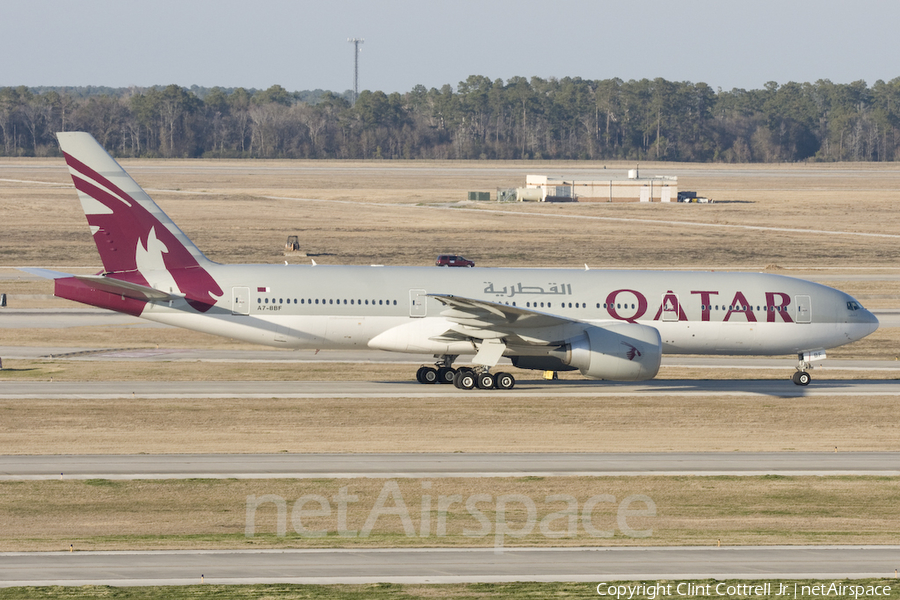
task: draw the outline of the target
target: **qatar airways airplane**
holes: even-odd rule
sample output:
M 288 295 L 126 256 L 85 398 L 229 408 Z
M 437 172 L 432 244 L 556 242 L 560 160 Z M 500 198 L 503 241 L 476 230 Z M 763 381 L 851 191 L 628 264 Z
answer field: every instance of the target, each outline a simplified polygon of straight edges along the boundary
M 105 270 L 89 277 L 32 268 L 30 272 L 54 279 L 56 296 L 174 326 L 265 345 L 296 349 L 372 349 L 434 355 L 436 364 L 419 367 L 416 377 L 422 384 L 453 383 L 457 388 L 512 389 L 516 382 L 512 374 L 492 371 L 505 355 L 518 368 L 548 371 L 579 370 L 585 377 L 613 381 L 647 380 L 657 375 L 663 353 L 726 355 L 798 355 L 793 382 L 807 386 L 812 363 L 825 358 L 825 350 L 858 340 L 875 331 L 879 321 L 848 294 L 816 283 L 770 274 L 612 270 L 534 269 L 297 265 L 223 265 L 210 261 L 88 133 L 68 132 L 57 135 Z M 459 356 L 471 356 L 470 367 L 452 367 Z

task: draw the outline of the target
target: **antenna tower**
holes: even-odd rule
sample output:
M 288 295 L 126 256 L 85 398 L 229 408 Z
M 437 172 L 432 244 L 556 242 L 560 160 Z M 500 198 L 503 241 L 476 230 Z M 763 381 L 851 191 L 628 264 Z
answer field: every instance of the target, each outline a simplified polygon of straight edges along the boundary
M 348 42 L 353 43 L 354 45 L 354 97 L 353 99 L 354 105 L 359 94 L 358 83 L 358 60 L 360 49 L 360 44 L 364 43 L 364 39 L 360 38 L 348 38 Z

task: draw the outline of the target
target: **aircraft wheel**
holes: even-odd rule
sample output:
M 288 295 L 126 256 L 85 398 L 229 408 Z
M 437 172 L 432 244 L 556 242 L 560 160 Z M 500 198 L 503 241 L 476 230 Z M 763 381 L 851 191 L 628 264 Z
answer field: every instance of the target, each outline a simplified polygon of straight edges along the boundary
M 474 372 L 470 369 L 466 368 L 458 369 L 454 377 L 454 383 L 455 387 L 465 390 L 469 390 L 474 388 L 476 384 L 476 378 Z
M 797 385 L 802 386 L 806 386 L 811 382 L 811 377 L 808 372 L 802 371 L 796 371 L 792 377 L 792 381 Z
M 515 384 L 515 379 L 510 373 L 502 372 L 496 374 L 494 378 L 495 380 L 495 387 L 498 389 L 508 390 L 513 388 Z
M 494 376 L 487 372 L 477 375 L 477 385 L 479 389 L 490 389 L 494 388 L 495 380 Z
M 437 382 L 441 384 L 453 384 L 456 370 L 451 367 L 441 367 L 437 369 Z
M 428 384 L 432 384 L 437 382 L 438 378 L 438 374 L 437 370 L 431 367 L 426 366 L 420 368 L 419 373 L 417 373 L 417 378 L 421 383 Z
M 416 375 L 416 379 L 419 384 L 424 383 L 422 376 L 423 372 L 425 368 L 427 367 L 423 366 L 417 370 Z

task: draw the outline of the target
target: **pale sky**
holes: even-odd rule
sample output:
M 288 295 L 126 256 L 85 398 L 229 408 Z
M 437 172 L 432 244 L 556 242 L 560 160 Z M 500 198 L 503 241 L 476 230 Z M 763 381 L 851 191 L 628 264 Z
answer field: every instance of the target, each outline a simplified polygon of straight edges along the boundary
M 0 37 L 5 54 L 0 64 L 0 86 L 112 86 L 189 85 L 258 88 L 279 84 L 291 91 L 323 89 L 339 92 L 353 88 L 353 46 L 347 38 L 364 38 L 360 55 L 360 89 L 407 92 L 418 83 L 429 87 L 454 86 L 472 74 L 505 80 L 517 76 L 643 79 L 660 77 L 674 81 L 705 82 L 715 89 L 760 89 L 767 82 L 812 82 L 825 78 L 841 84 L 863 79 L 868 85 L 900 76 L 897 28 L 900 23 L 900 3 L 895 0 L 552 0 L 291 0 L 0 0 Z

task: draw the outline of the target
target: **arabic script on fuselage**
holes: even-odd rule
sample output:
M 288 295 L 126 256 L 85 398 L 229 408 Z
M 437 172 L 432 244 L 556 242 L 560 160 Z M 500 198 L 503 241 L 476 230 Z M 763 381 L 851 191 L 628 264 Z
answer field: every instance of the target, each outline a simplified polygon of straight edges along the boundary
M 572 295 L 572 288 L 571 284 L 548 283 L 546 287 L 538 286 L 527 286 L 521 283 L 507 285 L 500 289 L 497 289 L 494 282 L 485 282 L 488 286 L 483 290 L 485 294 L 493 294 L 497 296 L 510 297 L 518 295 L 548 295 L 552 296 L 561 295 Z

